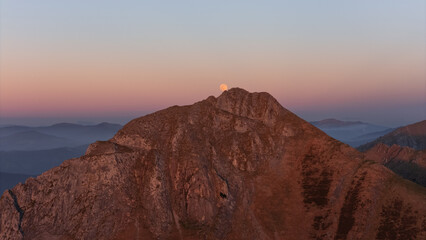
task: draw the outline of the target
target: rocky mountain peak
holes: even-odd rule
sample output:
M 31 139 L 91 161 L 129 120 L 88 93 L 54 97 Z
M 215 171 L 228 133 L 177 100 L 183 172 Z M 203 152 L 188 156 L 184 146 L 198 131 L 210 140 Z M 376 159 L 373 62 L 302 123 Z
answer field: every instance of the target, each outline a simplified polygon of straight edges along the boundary
M 272 124 L 276 121 L 277 115 L 282 114 L 286 111 L 279 103 L 275 98 L 268 93 L 264 92 L 256 93 L 251 93 L 243 89 L 239 88 L 232 88 L 231 90 L 225 91 L 217 98 L 216 107 L 234 114 L 239 116 L 246 117 L 251 119 L 260 120 L 265 123 Z
M 173 147 L 182 134 L 190 129 L 195 133 L 211 134 L 210 136 L 218 135 L 218 132 L 227 133 L 234 131 L 238 133 L 250 131 L 256 131 L 255 127 L 260 127 L 259 124 L 273 128 L 278 127 L 282 134 L 289 136 L 294 135 L 303 128 L 322 134 L 298 117 L 282 107 L 275 98 L 268 93 L 251 93 L 243 89 L 237 88 L 233 88 L 225 91 L 217 98 L 211 96 L 204 100 L 188 106 L 174 106 L 140 118 L 131 121 L 122 128 L 111 141 L 121 145 L 145 149 Z

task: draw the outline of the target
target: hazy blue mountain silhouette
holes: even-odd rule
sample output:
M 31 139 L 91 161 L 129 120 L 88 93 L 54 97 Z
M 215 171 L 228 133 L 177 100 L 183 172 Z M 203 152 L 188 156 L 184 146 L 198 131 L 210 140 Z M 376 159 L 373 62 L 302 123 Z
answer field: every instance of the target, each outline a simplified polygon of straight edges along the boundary
M 7 189 L 11 188 L 19 182 L 24 183 L 26 179 L 30 177 L 34 177 L 36 175 L 28 175 L 22 174 L 8 173 L 0 172 L 0 194 L 1 194 Z
M 53 167 L 57 166 L 67 159 L 78 157 L 84 154 L 86 150 L 88 145 L 83 145 L 76 147 L 66 147 L 46 150 L 26 151 L 0 151 L 0 172 L 15 173 L 25 174 L 30 175 L 37 175 Z
M 358 150 L 365 151 L 373 147 L 378 143 L 382 143 L 386 145 L 391 146 L 395 144 L 401 146 L 405 146 L 410 147 L 417 150 L 426 150 L 426 120 L 422 121 L 418 122 L 405 126 L 396 129 L 380 137 L 358 147 Z
M 379 137 L 384 135 L 393 130 L 393 129 L 384 126 L 376 125 L 364 122 L 358 121 L 342 121 L 335 119 L 323 119 L 325 120 L 311 122 L 311 124 L 322 130 L 330 136 L 351 146 L 356 147 L 366 143 L 374 140 Z
M 7 136 L 21 132 L 34 130 L 35 127 L 19 126 L 6 126 L 4 127 L 0 127 L 0 137 L 3 137 Z
M 112 137 L 121 127 L 119 124 L 103 123 L 95 125 L 84 125 L 65 123 L 61 123 L 50 126 L 44 127 L 13 126 L 0 128 L 0 151 L 16 151 L 20 150 L 24 151 L 43 150 L 64 147 L 74 147 L 90 143 L 99 140 L 106 140 Z
M 0 138 L 0 151 L 5 151 L 28 150 L 37 150 L 57 148 L 67 146 L 73 146 L 71 147 L 77 146 L 82 144 L 80 142 L 65 138 L 51 135 L 30 130 L 32 131 L 26 131 L 15 133 L 11 135 Z
M 81 142 L 90 143 L 94 141 L 101 140 L 106 140 L 112 137 L 122 126 L 118 124 L 105 123 L 101 123 L 96 125 L 92 125 L 88 126 L 75 124 L 65 123 L 56 124 L 48 127 L 38 127 L 36 130 L 43 133 L 50 134 L 61 137 L 65 137 L 71 139 L 78 140 Z
M 59 123 L 51 126 L 41 127 L 15 126 L 0 127 L 0 191 L 11 188 L 19 182 L 23 182 L 30 176 L 37 176 L 43 172 L 61 164 L 64 160 L 82 156 L 85 152 L 89 144 L 98 140 L 107 140 L 114 136 L 115 134 L 122 126 L 118 124 L 104 123 L 93 125 L 85 125 L 65 123 Z

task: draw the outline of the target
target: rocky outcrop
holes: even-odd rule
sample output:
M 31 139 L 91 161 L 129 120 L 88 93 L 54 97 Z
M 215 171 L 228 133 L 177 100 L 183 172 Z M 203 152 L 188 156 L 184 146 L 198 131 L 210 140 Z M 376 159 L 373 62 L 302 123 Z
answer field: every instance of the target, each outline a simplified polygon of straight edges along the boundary
M 110 141 L 93 143 L 84 156 L 70 160 L 4 193 L 0 200 L 0 239 L 367 239 L 424 239 L 426 235 L 426 192 L 424 188 L 400 178 L 379 164 L 365 159 L 363 154 L 333 139 L 284 108 L 268 93 L 250 93 L 241 89 L 230 89 L 217 98 L 211 97 L 190 106 L 175 106 L 134 120 L 127 124 Z

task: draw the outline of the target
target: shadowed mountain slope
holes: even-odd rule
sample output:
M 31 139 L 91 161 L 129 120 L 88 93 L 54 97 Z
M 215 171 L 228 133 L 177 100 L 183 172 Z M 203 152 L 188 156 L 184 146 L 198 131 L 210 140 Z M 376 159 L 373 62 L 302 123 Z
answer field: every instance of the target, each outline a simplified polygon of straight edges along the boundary
M 116 239 L 424 239 L 426 235 L 426 189 L 400 178 L 381 165 L 364 159 L 363 154 L 348 146 L 331 138 L 324 133 L 285 109 L 269 93 L 250 93 L 241 89 L 230 89 L 217 98 L 211 97 L 190 106 L 176 106 L 133 120 L 122 128 L 111 140 L 90 145 L 85 156 L 68 160 L 59 166 L 4 192 L 0 200 L 0 239 Z
M 396 145 L 388 146 L 382 143 L 379 143 L 365 152 L 366 158 L 373 160 L 384 165 L 402 177 L 406 179 L 414 182 L 426 187 L 426 150 L 420 151 L 407 147 L 403 147 Z

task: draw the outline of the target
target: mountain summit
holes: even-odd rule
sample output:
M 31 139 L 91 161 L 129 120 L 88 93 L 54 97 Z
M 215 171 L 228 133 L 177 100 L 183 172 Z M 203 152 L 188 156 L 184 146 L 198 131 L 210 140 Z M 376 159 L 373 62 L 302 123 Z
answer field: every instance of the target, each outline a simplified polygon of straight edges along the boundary
M 61 165 L 4 192 L 0 200 L 0 239 L 294 239 L 424 239 L 426 235 L 426 192 L 423 187 L 401 179 L 381 165 L 365 159 L 363 154 L 329 136 L 284 108 L 269 93 L 252 93 L 236 88 L 224 92 L 217 99 L 213 96 L 189 106 L 174 106 L 131 121 L 110 140 L 92 143 L 84 156 L 66 161 Z

